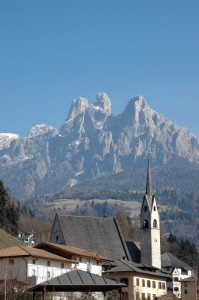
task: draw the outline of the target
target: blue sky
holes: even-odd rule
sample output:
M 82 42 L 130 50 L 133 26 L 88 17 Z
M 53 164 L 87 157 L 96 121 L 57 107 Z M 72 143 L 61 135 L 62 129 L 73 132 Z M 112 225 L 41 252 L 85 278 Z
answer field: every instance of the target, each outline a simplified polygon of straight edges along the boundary
M 80 96 L 88 98 L 90 103 L 94 102 L 97 93 L 103 91 L 107 93 L 112 101 L 112 111 L 116 113 L 122 111 L 131 97 L 142 94 L 152 108 L 178 124 L 183 126 L 199 136 L 199 0 L 193 0 L 87 0 L 0 0 L 0 132 L 11 132 L 18 133 L 23 137 L 33 125 L 44 123 L 49 124 L 59 128 L 66 118 L 73 99 Z

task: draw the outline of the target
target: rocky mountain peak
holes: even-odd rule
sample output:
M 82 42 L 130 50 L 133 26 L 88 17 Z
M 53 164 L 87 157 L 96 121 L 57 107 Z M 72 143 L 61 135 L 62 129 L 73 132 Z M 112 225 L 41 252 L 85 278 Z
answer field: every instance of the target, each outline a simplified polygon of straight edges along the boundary
M 117 173 L 131 168 L 142 167 L 147 157 L 148 150 L 150 147 L 155 165 L 161 167 L 167 164 L 171 166 L 192 163 L 199 168 L 199 139 L 184 128 L 178 126 L 151 108 L 141 96 L 131 98 L 124 111 L 116 115 L 111 115 L 111 102 L 106 93 L 98 93 L 94 105 L 89 105 L 88 100 L 82 97 L 75 99 L 72 103 L 68 118 L 59 130 L 51 126 L 43 124 L 34 126 L 29 132 L 27 138 L 20 138 L 16 135 L 10 134 L 0 134 L 0 176 L 14 193 L 18 196 L 25 197 L 36 194 L 55 192 L 62 190 L 71 185 L 81 181 L 96 178 L 102 175 Z
M 58 130 L 52 126 L 45 124 L 41 124 L 39 125 L 33 126 L 28 133 L 27 138 L 32 138 L 40 135 L 44 135 L 50 133 L 54 134 L 55 136 L 58 132 Z
M 132 114 L 132 111 L 140 112 L 142 110 L 146 108 L 150 108 L 149 107 L 145 99 L 141 96 L 137 96 L 132 98 L 128 101 L 126 108 L 124 109 L 128 111 L 130 110 Z
M 72 103 L 71 107 L 69 111 L 67 120 L 72 119 L 73 119 L 79 114 L 82 112 L 89 106 L 88 99 L 81 97 L 74 99 Z
M 94 106 L 97 106 L 103 109 L 105 113 L 110 114 L 111 114 L 111 101 L 107 94 L 103 92 L 99 93 L 98 93 L 96 97 L 96 102 L 95 100 Z

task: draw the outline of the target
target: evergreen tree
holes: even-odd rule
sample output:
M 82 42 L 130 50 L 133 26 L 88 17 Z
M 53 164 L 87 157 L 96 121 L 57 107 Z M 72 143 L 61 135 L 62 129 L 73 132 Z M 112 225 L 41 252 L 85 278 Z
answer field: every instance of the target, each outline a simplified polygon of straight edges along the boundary
M 20 209 L 17 201 L 13 198 L 8 189 L 5 188 L 2 181 L 0 180 L 0 228 L 1 228 L 14 235 L 17 235 L 18 231 L 20 213 Z

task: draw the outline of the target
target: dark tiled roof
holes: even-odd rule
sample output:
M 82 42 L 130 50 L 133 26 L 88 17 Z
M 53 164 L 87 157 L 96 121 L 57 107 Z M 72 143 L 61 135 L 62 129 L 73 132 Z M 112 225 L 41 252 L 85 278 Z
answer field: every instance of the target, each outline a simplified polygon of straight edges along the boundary
M 131 260 L 136 263 L 139 263 L 140 261 L 141 253 L 139 245 L 139 243 L 131 241 L 126 241 L 126 244 L 131 257 Z
M 118 260 L 118 262 L 117 266 L 106 272 L 108 273 L 128 272 L 132 272 L 145 274 L 157 276 L 162 277 L 170 277 L 170 275 L 165 273 L 160 270 L 153 267 L 144 265 L 139 263 L 136 263 L 125 260 Z
M 106 291 L 120 288 L 121 287 L 125 286 L 125 284 L 119 283 L 113 280 L 97 275 L 87 272 L 79 270 L 74 270 L 67 273 L 61 275 L 48 281 L 42 283 L 30 289 L 30 291 L 41 291 L 45 287 L 46 291 L 100 291 Z
M 125 258 L 130 259 L 130 256 L 118 224 L 115 218 L 84 217 L 72 216 L 62 216 L 58 215 L 63 232 L 66 245 L 75 247 L 80 248 L 88 249 L 90 251 L 97 251 L 102 255 L 110 259 L 115 260 L 118 258 Z
M 177 268 L 181 268 L 190 269 L 192 268 L 185 263 L 176 257 L 172 254 L 168 252 L 161 254 L 161 260 L 162 268 L 170 267 Z

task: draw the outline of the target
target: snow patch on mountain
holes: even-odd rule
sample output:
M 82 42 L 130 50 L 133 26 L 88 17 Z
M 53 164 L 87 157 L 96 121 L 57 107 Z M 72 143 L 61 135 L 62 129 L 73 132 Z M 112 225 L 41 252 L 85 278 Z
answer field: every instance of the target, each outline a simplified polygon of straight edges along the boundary
M 11 142 L 14 140 L 20 139 L 20 136 L 18 134 L 10 133 L 0 133 L 0 150 L 5 149 L 3 148 L 7 148 L 9 147 Z
M 38 125 L 37 125 L 33 127 L 32 127 L 28 133 L 27 138 L 32 138 L 36 137 L 40 135 L 50 134 L 55 135 L 59 133 L 59 130 L 50 125 L 42 124 Z

